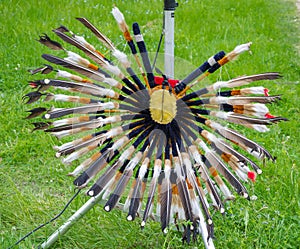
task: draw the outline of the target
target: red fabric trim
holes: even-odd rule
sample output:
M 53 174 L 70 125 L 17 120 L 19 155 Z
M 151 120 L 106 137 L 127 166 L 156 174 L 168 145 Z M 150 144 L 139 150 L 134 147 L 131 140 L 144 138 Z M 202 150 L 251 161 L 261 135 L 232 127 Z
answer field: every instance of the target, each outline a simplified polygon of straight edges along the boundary
M 265 117 L 270 119 L 271 118 L 275 118 L 275 116 L 274 116 L 269 113 L 268 113 L 264 115 L 266 116 Z
M 154 76 L 154 80 L 156 85 L 162 85 L 162 84 L 164 80 L 164 78 L 159 76 Z M 179 80 L 172 79 L 168 79 L 168 83 L 169 83 L 171 87 L 175 87 L 178 82 L 179 84 Z
M 256 176 L 255 172 L 249 171 L 248 174 L 248 178 L 253 182 L 255 182 L 256 178 Z
M 265 96 L 269 96 L 268 91 L 269 93 L 269 89 L 265 88 L 264 90 L 264 94 Z

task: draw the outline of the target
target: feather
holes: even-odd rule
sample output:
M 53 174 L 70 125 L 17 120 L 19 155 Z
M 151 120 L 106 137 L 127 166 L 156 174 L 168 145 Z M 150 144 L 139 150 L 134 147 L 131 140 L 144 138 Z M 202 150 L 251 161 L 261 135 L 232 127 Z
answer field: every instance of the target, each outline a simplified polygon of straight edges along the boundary
M 138 175 L 134 183 L 134 187 L 132 189 L 132 194 L 128 196 L 127 201 L 128 211 L 127 220 L 132 220 L 135 218 L 136 214 L 141 206 L 141 204 L 144 194 L 146 188 L 146 184 L 148 176 L 149 171 L 148 170 L 149 163 L 149 159 L 147 155 L 150 156 L 152 152 L 151 153 L 152 149 L 147 149 L 144 153 L 146 155 L 139 168 L 138 173 Z
M 34 129 L 31 131 L 40 130 L 44 130 L 50 126 L 51 124 L 51 122 L 33 122 L 32 124 L 34 125 Z
M 248 43 L 239 45 L 235 47 L 235 49 L 230 52 L 217 61 L 213 66 L 211 66 L 205 74 L 201 74 L 200 72 L 200 77 L 195 81 L 187 87 L 179 89 L 181 90 L 176 92 L 179 94 L 177 95 L 183 96 L 186 92 L 188 90 L 198 83 L 206 77 L 212 73 L 213 73 L 218 69 L 227 63 L 235 59 L 242 53 L 250 50 L 251 42 Z M 207 89 L 202 89 L 201 91 L 205 90 L 204 91 L 203 93 L 207 93 Z
M 217 111 L 213 111 L 209 113 L 211 115 L 221 119 L 223 119 L 233 123 L 243 125 L 247 127 L 255 129 L 262 132 L 268 131 L 268 129 L 263 127 L 265 127 L 265 125 L 269 125 L 275 122 L 284 121 L 288 120 L 285 118 L 280 117 L 268 118 L 254 118 L 243 115 L 232 113 L 234 112 L 225 112 Z M 262 129 L 259 128 L 261 127 Z
M 88 104 L 90 105 L 76 107 L 60 109 L 55 109 L 47 112 L 47 114 L 45 114 L 45 118 L 47 119 L 51 119 L 61 117 L 66 115 L 78 113 L 82 114 L 91 113 L 96 113 L 105 109 L 114 109 L 114 108 L 118 109 L 118 105 L 117 103 L 109 102 L 105 102 L 107 103 Z
M 92 31 L 101 42 L 108 48 L 112 50 L 116 49 L 115 48 L 110 40 L 105 36 L 92 24 L 87 20 L 89 19 L 83 18 L 75 18 L 79 21 L 85 26 Z
M 167 226 L 169 225 L 171 213 L 172 193 L 172 187 L 170 179 L 171 175 L 171 163 L 169 159 L 166 159 L 165 162 L 164 168 L 164 172 L 161 173 L 159 177 L 159 188 L 158 195 L 160 206 L 160 216 L 161 228 L 164 233 L 167 233 Z
M 201 133 L 203 137 L 204 137 L 211 143 L 219 150 L 224 153 L 232 155 L 236 157 L 238 161 L 238 162 L 245 163 L 249 163 L 258 173 L 261 171 L 259 167 L 253 162 L 249 159 L 237 151 L 233 149 L 230 145 L 218 138 L 214 135 L 206 131 L 204 131 Z
M 230 80 L 224 83 L 222 83 L 218 82 L 214 84 L 214 90 L 217 90 L 221 88 L 222 87 L 226 87 L 231 88 L 243 86 L 255 81 L 266 80 L 271 80 L 278 79 L 282 76 L 277 72 L 269 72 L 271 73 L 266 73 L 253 75 L 247 76 L 238 77 Z
M 119 26 L 120 30 L 124 33 L 128 31 L 128 27 L 125 21 L 124 15 L 121 13 L 119 9 L 115 6 L 112 10 L 112 13 Z
M 275 72 L 276 73 L 266 73 L 247 76 L 240 77 L 226 81 L 219 81 L 212 84 L 204 88 L 197 90 L 182 97 L 182 100 L 187 101 L 185 100 L 189 100 L 193 98 L 197 98 L 202 95 L 206 94 L 210 92 L 217 91 L 222 88 L 231 88 L 243 86 L 255 81 L 264 80 L 273 80 L 277 79 L 281 77 L 280 74 Z
M 195 176 L 191 178 L 193 186 L 198 197 L 205 215 L 205 222 L 206 222 L 208 227 L 210 227 L 210 232 L 213 228 L 213 221 L 210 213 L 208 208 L 209 206 L 207 200 L 205 196 L 204 191 L 201 185 L 199 178 Z M 202 213 L 200 210 L 200 220 L 201 218 Z M 211 236 L 209 232 L 210 237 L 212 237 L 212 234 Z
M 106 132 L 104 131 L 89 135 L 88 135 L 84 137 L 62 145 L 63 146 L 57 147 L 56 148 L 57 150 L 56 157 L 64 156 L 72 153 L 77 150 L 82 148 L 86 146 L 90 146 L 92 144 L 96 144 L 99 146 L 100 146 L 107 140 L 108 142 L 109 138 L 108 140 L 104 134 Z
M 57 70 L 57 72 L 56 76 L 59 77 L 72 80 L 79 82 L 86 83 L 93 83 L 93 81 L 89 79 L 81 77 L 82 76 L 75 75 L 66 71 L 62 70 Z
M 84 45 L 87 43 L 86 41 L 82 42 L 78 41 L 78 36 L 76 40 L 76 36 L 73 38 L 58 30 L 54 30 L 55 33 L 61 38 L 65 41 L 80 49 L 81 50 L 89 57 L 97 63 L 102 67 L 118 77 L 128 86 L 134 91 L 138 90 L 134 87 L 134 86 L 123 74 L 118 67 L 111 64 L 101 56 L 99 56 L 99 55 L 94 48 L 90 49 L 91 46 L 88 47 Z M 130 63 L 127 58 L 126 54 L 114 48 L 113 50 L 113 54 L 122 64 L 125 68 L 130 68 Z M 86 62 L 89 68 L 90 67 L 91 67 L 90 63 Z M 94 67 L 96 66 L 92 66 L 92 68 Z M 133 72 L 132 70 L 131 68 L 131 72 Z
M 211 199 L 215 208 L 221 212 L 219 213 L 224 213 L 225 211 L 225 209 L 221 199 L 213 183 L 211 178 L 210 178 L 208 173 L 205 167 L 201 164 L 200 164 L 198 168 L 199 174 L 200 172 L 201 177 L 205 183 Z M 206 161 L 205 159 L 204 161 Z
M 106 188 L 107 185 L 117 171 L 121 166 L 120 162 L 116 162 L 103 173 L 92 187 L 88 190 L 87 194 L 90 196 L 95 196 L 100 193 L 101 193 L 102 190 Z M 86 182 L 85 180 L 85 184 L 86 186 Z M 85 176 L 86 174 L 82 175 Z M 75 184 L 76 186 L 76 181 Z M 81 180 L 80 178 L 79 180 Z
M 33 75 L 39 73 L 43 74 L 47 74 L 53 71 L 54 70 L 53 67 L 49 66 L 51 65 L 46 65 L 45 63 L 45 66 L 37 68 L 32 70 L 27 70 Z
M 235 89 L 227 91 L 218 91 L 216 94 L 216 96 L 221 96 L 225 97 L 234 96 L 246 96 L 252 94 L 269 96 L 268 93 L 270 91 L 262 86 L 257 86 L 259 87 L 252 87 L 239 89 Z M 212 96 L 208 94 L 204 96 L 210 96 Z M 205 95 L 201 95 L 203 96 Z
M 100 56 L 99 55 L 88 48 L 87 48 L 75 39 L 58 30 L 53 30 L 53 32 L 57 35 L 63 40 L 68 43 L 76 47 L 81 50 L 90 58 L 101 66 L 106 69 L 111 68 L 108 66 L 108 62 L 106 61 Z
M 79 159 L 79 158 L 93 150 L 98 147 L 98 143 L 96 142 L 93 143 L 80 149 L 75 152 L 72 153 L 68 156 L 66 157 L 61 161 L 65 164 L 69 164 L 75 160 Z
M 66 102 L 78 103 L 82 104 L 86 104 L 99 103 L 99 100 L 88 98 L 86 97 L 74 96 L 62 94 L 47 94 L 45 99 L 43 100 L 45 101 L 49 101 L 53 100 L 57 102 L 57 101 Z
M 133 173 L 134 169 L 141 159 L 143 154 L 141 151 L 136 154 L 135 157 L 129 160 L 129 159 L 134 151 L 135 150 L 133 146 L 131 146 L 125 152 L 124 151 L 122 156 L 127 159 L 126 160 L 125 162 L 129 161 L 124 170 L 124 171 L 121 176 L 114 191 L 110 196 L 104 208 L 106 211 L 110 211 L 117 203 L 119 200 L 125 188 Z M 124 159 L 119 158 L 123 161 Z
M 96 162 L 92 165 L 76 180 L 75 180 L 74 184 L 77 185 L 77 184 L 81 185 L 85 184 L 107 165 L 108 161 L 112 160 L 115 156 L 119 154 L 119 150 L 125 147 L 127 143 L 131 140 L 130 139 L 135 133 L 131 132 L 126 136 L 124 136 L 120 138 L 110 147 L 106 149 L 105 147 L 103 150 L 105 152 L 103 157 L 102 155 L 98 160 L 102 160 L 100 165 Z M 122 154 L 119 158 L 116 163 L 117 167 L 121 167 L 124 163 L 130 156 L 133 152 L 135 148 L 135 146 L 138 146 L 142 141 L 142 139 L 141 139 L 137 141 L 136 145 L 134 145 L 130 147 L 124 152 Z M 97 186 L 99 185 L 98 181 L 94 185 L 91 190 L 93 192 L 88 192 L 89 195 L 92 196 L 99 194 L 102 189 L 104 189 Z M 136 130 L 136 133 L 141 133 L 139 132 L 143 131 L 144 136 L 148 134 L 148 130 L 144 130 L 142 126 L 140 128 Z M 105 180 L 100 177 L 99 182 L 105 181 L 105 185 L 109 182 Z M 106 136 L 107 138 L 111 138 L 107 135 Z M 108 174 L 111 175 L 111 173 Z
M 101 121 L 98 121 L 98 119 L 93 119 L 93 120 L 85 122 L 82 122 L 74 124 L 73 123 L 66 125 L 58 126 L 50 128 L 44 131 L 47 132 L 55 132 L 64 131 L 68 130 L 81 128 L 88 129 L 95 129 L 99 127 L 102 127 L 102 125 Z
M 205 152 L 205 156 L 211 165 L 215 165 L 216 168 L 226 179 L 235 189 L 237 192 L 239 194 L 245 197 L 246 199 L 249 196 L 247 191 L 245 188 L 235 177 L 228 169 L 220 159 L 206 146 L 204 142 L 199 139 L 198 142 Z
M 112 11 L 112 13 L 119 26 L 120 29 L 123 33 L 124 37 L 127 42 L 132 54 L 134 57 L 140 72 L 146 84 L 148 89 L 150 89 L 149 83 L 139 58 L 137 55 L 137 50 L 127 26 L 125 19 L 123 15 L 117 7 L 114 7 Z M 141 86 L 141 83 L 129 67 L 127 71 L 130 75 L 132 75 L 135 82 L 139 85 L 140 89 L 144 89 L 145 88 Z
M 106 37 L 94 26 L 85 18 L 77 18 L 77 20 L 78 20 L 93 32 L 100 41 L 109 49 L 113 52 L 113 56 L 117 58 L 125 68 L 129 68 L 130 67 L 130 63 L 128 59 L 127 60 L 127 55 L 124 53 L 115 48 L 115 47 L 111 41 Z
M 142 220 L 141 227 L 144 227 L 149 215 L 150 215 L 153 207 L 153 203 L 156 189 L 158 182 L 158 178 L 161 171 L 161 161 L 160 159 L 156 159 L 154 165 L 154 171 L 153 176 L 150 183 L 149 188 L 148 197 L 144 212 L 143 218 Z
M 81 66 L 77 64 L 71 62 L 52 55 L 47 54 L 43 54 L 42 57 L 46 60 L 50 62 L 55 64 L 60 65 L 67 68 L 75 71 L 92 79 L 100 82 L 104 82 L 105 78 L 105 75 L 94 70 L 89 69 Z
M 184 90 L 187 85 L 188 84 L 201 75 L 211 68 L 216 65 L 218 60 L 222 59 L 225 55 L 225 52 L 223 51 L 220 52 L 211 57 L 200 66 L 193 71 L 186 77 L 175 87 L 175 91 L 178 93 Z M 208 88 L 204 88 L 203 90 L 202 88 L 202 94 L 203 94 L 208 92 Z
M 128 211 L 127 220 L 130 221 L 134 220 L 138 211 L 139 206 L 141 198 L 142 198 L 142 181 L 140 178 L 136 178 L 133 183 L 132 187 L 131 188 L 132 192 L 131 193 L 128 197 L 130 196 L 129 200 L 128 198 L 128 204 L 130 200 L 130 203 L 128 209 Z
M 66 90 L 78 92 L 90 95 L 99 97 L 103 97 L 108 96 L 106 97 L 117 99 L 122 98 L 122 94 L 121 96 L 113 90 L 105 88 L 96 84 L 90 84 L 75 82 L 66 81 L 51 79 L 43 79 L 45 80 L 40 80 L 35 82 L 36 84 L 41 86 L 42 87 L 46 85 L 49 87 L 52 86 L 52 87 Z
M 182 170 L 181 163 L 179 159 L 179 158 L 174 157 L 175 171 L 175 172 L 177 175 L 177 182 L 178 192 L 184 211 L 186 219 L 186 220 L 193 221 L 193 214 L 190 201 L 190 197 L 188 191 L 186 181 L 186 175 L 181 172 Z
M 38 41 L 42 44 L 48 47 L 53 50 L 64 50 L 64 49 L 61 44 L 57 42 L 50 39 L 50 37 L 45 34 L 41 36 L 40 35 L 40 39 Z
M 104 206 L 105 211 L 109 211 L 114 208 L 117 203 L 119 200 L 129 180 L 132 175 L 132 169 L 129 169 L 124 172 L 123 171 L 121 178 L 118 183 L 114 191 L 111 195 L 108 200 Z
M 26 111 L 30 113 L 25 119 L 30 119 L 38 116 L 42 114 L 47 111 L 47 109 L 42 107 L 36 107 L 38 108 L 33 108 L 33 109 Z
M 22 100 L 25 101 L 27 97 L 27 102 L 26 100 L 25 104 L 30 104 L 39 100 L 42 96 L 47 95 L 44 93 L 42 93 L 38 91 L 34 91 L 36 92 L 31 92 L 27 94 L 22 97 Z
M 274 159 L 270 153 L 264 148 L 260 145 L 254 142 L 243 135 L 234 130 L 227 127 L 225 127 L 218 123 L 214 121 L 208 120 L 203 121 L 211 128 L 213 129 L 219 134 L 230 141 L 238 145 L 245 150 L 259 158 L 267 157 L 269 159 L 275 160 Z
M 85 160 L 74 169 L 73 171 L 68 174 L 68 176 L 73 176 L 73 177 L 77 176 L 81 173 L 91 165 L 102 155 L 100 151 L 99 151 L 95 153 L 90 157 Z

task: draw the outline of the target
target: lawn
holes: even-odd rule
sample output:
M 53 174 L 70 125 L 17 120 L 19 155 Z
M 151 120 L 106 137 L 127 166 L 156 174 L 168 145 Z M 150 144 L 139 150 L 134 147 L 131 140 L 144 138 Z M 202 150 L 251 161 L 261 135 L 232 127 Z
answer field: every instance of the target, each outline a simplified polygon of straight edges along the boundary
M 229 51 L 239 44 L 253 41 L 252 54 L 246 53 L 205 80 L 203 84 L 222 79 L 265 72 L 280 72 L 283 77 L 275 82 L 264 82 L 272 94 L 282 94 L 282 100 L 269 106 L 272 114 L 287 117 L 290 121 L 275 124 L 267 134 L 247 130 L 247 135 L 267 148 L 277 159 L 275 163 L 266 161 L 262 167 L 264 172 L 260 175 L 255 183 L 246 185 L 251 195 L 257 196 L 257 200 L 249 202 L 241 198 L 227 205 L 226 215 L 214 214 L 216 248 L 300 248 L 300 216 L 299 167 L 300 155 L 299 142 L 300 88 L 299 17 L 294 0 L 244 0 L 240 1 L 230 0 L 193 0 L 179 1 L 179 6 L 176 11 L 176 24 L 175 51 L 177 58 L 175 75 L 180 76 L 188 73 L 212 55 L 221 50 Z M 26 70 L 41 66 L 44 62 L 40 55 L 50 51 L 36 41 L 42 33 L 46 33 L 52 37 L 51 30 L 62 24 L 80 34 L 88 33 L 83 26 L 76 21 L 74 17 L 86 17 L 111 39 L 119 49 L 129 52 L 118 28 L 110 12 L 114 3 L 124 12 L 128 24 L 139 21 L 149 51 L 155 52 L 161 31 L 163 1 L 143 1 L 130 0 L 126 1 L 64 0 L 37 1 L 1 0 L 0 7 L 0 150 L 0 248 L 7 248 L 28 232 L 47 221 L 60 212 L 74 193 L 73 179 L 66 176 L 71 169 L 54 156 L 53 146 L 58 143 L 55 138 L 40 131 L 32 132 L 32 123 L 24 118 L 31 107 L 23 104 L 22 96 L 30 91 L 27 83 L 29 79 L 36 79 L 41 76 L 31 76 Z M 139 219 L 133 222 L 126 222 L 126 215 L 117 210 L 109 213 L 104 212 L 102 206 L 97 205 L 52 247 L 54 248 L 203 248 L 202 240 L 188 245 L 181 243 L 181 234 L 171 230 L 167 235 L 163 235 L 158 223 L 150 222 L 143 231 L 140 230 Z M 80 194 L 60 218 L 34 234 L 14 248 L 36 248 L 76 210 L 88 199 L 84 194 Z M 94 37 L 90 37 L 91 41 L 98 42 Z

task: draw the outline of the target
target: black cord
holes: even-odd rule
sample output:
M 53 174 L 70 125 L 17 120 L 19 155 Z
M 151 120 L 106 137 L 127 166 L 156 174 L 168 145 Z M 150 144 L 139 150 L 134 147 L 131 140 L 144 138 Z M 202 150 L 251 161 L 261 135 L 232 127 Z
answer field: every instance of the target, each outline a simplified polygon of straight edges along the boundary
M 152 70 L 154 70 L 156 62 L 158 55 L 161 45 L 164 34 L 164 23 L 163 25 L 162 31 L 160 37 L 160 38 L 157 49 L 154 60 L 152 66 Z
M 72 197 L 65 206 L 62 211 L 46 223 L 42 224 L 31 231 L 23 237 L 20 239 L 13 245 L 7 248 L 8 249 L 10 249 L 14 247 L 19 244 L 19 243 L 23 241 L 32 234 L 43 227 L 54 221 L 62 215 L 71 203 L 77 196 L 80 193 L 81 189 L 79 189 Z

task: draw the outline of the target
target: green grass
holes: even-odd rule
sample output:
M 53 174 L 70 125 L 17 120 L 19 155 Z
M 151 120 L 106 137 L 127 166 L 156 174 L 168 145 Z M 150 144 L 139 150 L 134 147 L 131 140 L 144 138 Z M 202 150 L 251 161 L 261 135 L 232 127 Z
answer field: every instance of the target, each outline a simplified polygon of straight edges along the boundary
M 282 94 L 282 101 L 271 106 L 272 113 L 289 118 L 289 122 L 274 125 L 268 134 L 260 134 L 250 131 L 248 135 L 268 148 L 277 158 L 276 163 L 266 162 L 264 172 L 253 186 L 248 185 L 249 193 L 258 197 L 257 201 L 249 202 L 239 198 L 228 206 L 227 214 L 223 217 L 216 213 L 214 217 L 216 242 L 216 248 L 297 248 L 300 244 L 299 230 L 300 222 L 299 163 L 300 159 L 299 110 L 300 103 L 299 96 L 300 63 L 299 48 L 299 23 L 294 1 L 275 0 L 271 1 L 255 0 L 239 1 L 231 0 L 199 1 L 181 1 L 176 13 L 176 55 L 193 65 L 198 65 L 219 50 L 231 51 L 237 44 L 253 41 L 252 55 L 244 54 L 235 62 L 225 66 L 221 72 L 211 76 L 208 81 L 270 71 L 280 71 L 284 77 L 276 82 L 264 82 L 273 94 Z M 73 19 L 79 16 L 85 16 L 123 50 L 124 42 L 110 12 L 114 3 L 125 13 L 128 25 L 137 20 L 142 27 L 149 51 L 155 51 L 161 30 L 162 18 L 162 1 L 115 1 L 87 1 L 77 0 L 67 1 L 59 0 L 43 1 L 31 0 L 27 1 L 1 0 L 0 8 L 0 148 L 0 248 L 7 248 L 28 232 L 40 224 L 47 221 L 60 211 L 73 194 L 72 180 L 65 175 L 71 170 L 55 158 L 52 146 L 58 142 L 48 135 L 41 132 L 31 133 L 32 124 L 23 118 L 30 107 L 22 105 L 22 96 L 29 91 L 27 81 L 34 78 L 27 73 L 27 69 L 37 67 L 44 63 L 40 55 L 50 51 L 36 42 L 38 36 L 62 24 L 81 34 L 87 31 Z M 165 236 L 161 233 L 159 225 L 151 221 L 143 232 L 139 228 L 139 221 L 131 223 L 126 222 L 125 214 L 116 211 L 109 213 L 104 212 L 101 206 L 96 206 L 55 244 L 53 248 L 187 248 L 202 247 L 201 238 L 196 244 L 182 245 L 180 234 L 174 231 Z M 88 199 L 81 194 L 60 219 L 35 233 L 15 248 L 36 248 L 41 243 Z M 176 73 L 181 76 L 184 67 L 179 62 Z

